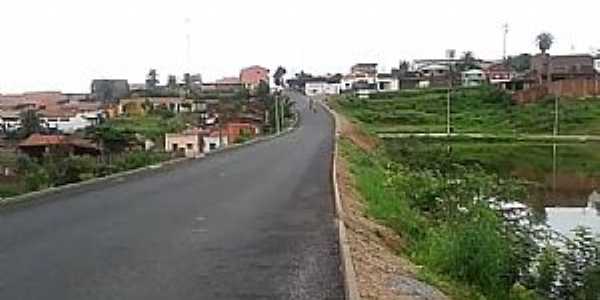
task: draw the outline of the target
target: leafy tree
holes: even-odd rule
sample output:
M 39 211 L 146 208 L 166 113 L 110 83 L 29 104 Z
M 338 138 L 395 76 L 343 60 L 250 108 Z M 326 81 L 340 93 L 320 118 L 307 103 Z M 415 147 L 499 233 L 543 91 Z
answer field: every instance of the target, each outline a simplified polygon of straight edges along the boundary
M 284 85 L 283 84 L 282 80 L 283 76 L 287 73 L 287 70 L 281 66 L 279 66 L 274 74 L 274 79 L 275 85 L 280 86 Z
M 149 90 L 155 90 L 159 83 L 158 74 L 156 70 L 157 69 L 151 69 L 147 75 L 146 80 L 146 88 Z
M 239 100 L 246 100 L 250 98 L 250 93 L 248 89 L 244 87 L 241 88 L 235 92 L 234 99 Z
M 530 67 L 530 65 L 531 55 L 527 53 L 524 53 L 514 57 L 509 57 L 508 61 L 509 65 L 517 71 L 520 72 L 527 71 Z
M 168 77 L 168 81 L 167 85 L 169 89 L 176 89 L 177 87 L 177 80 L 175 75 L 169 75 Z
M 41 133 L 42 129 L 41 121 L 37 112 L 33 110 L 27 110 L 20 114 L 21 123 L 21 127 L 19 130 L 19 138 L 26 138 L 35 133 Z
M 261 81 L 258 86 L 255 93 L 257 97 L 261 100 L 265 100 L 268 97 L 270 93 L 270 88 L 267 82 Z
M 104 153 L 108 155 L 109 162 L 113 153 L 118 153 L 124 151 L 129 145 L 130 141 L 134 138 L 134 134 L 131 132 L 119 130 L 111 126 L 104 125 L 97 127 L 94 133 L 93 139 L 100 145 Z
M 545 32 L 538 34 L 535 40 L 537 45 L 540 50 L 542 54 L 546 54 L 546 52 L 550 49 L 554 42 L 554 37 L 551 33 Z

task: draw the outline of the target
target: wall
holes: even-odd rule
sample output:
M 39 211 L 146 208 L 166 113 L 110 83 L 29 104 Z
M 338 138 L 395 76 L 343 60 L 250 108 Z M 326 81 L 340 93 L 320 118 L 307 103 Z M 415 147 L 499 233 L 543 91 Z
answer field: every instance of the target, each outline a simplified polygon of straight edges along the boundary
M 517 92 L 513 94 L 513 100 L 519 103 L 525 103 L 537 101 L 549 95 L 557 95 L 561 97 L 583 97 L 596 96 L 600 95 L 600 79 L 593 80 L 581 79 L 574 79 L 572 80 L 565 80 L 548 83 L 540 86 L 536 86 L 529 89 Z
M 165 139 L 165 152 L 183 152 L 186 157 L 197 157 L 201 152 L 201 141 L 199 135 L 173 134 L 166 134 Z M 177 148 L 173 147 L 176 143 Z
M 203 151 L 204 153 L 208 153 L 215 150 L 228 145 L 228 139 L 226 135 L 225 136 L 225 132 L 221 138 L 218 135 L 214 136 L 207 136 L 203 137 Z M 211 144 L 215 146 L 215 148 L 211 150 Z M 223 145 L 221 145 L 221 144 L 221 139 L 223 143 Z

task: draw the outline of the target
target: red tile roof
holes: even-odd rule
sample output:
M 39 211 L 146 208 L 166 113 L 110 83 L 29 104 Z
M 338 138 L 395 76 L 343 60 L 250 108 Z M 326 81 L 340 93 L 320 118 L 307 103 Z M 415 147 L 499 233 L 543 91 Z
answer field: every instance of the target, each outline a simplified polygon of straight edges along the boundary
M 57 145 L 61 145 L 66 144 L 66 137 L 63 135 L 47 135 L 37 134 L 33 134 L 19 144 L 19 147 L 31 147 L 38 146 Z

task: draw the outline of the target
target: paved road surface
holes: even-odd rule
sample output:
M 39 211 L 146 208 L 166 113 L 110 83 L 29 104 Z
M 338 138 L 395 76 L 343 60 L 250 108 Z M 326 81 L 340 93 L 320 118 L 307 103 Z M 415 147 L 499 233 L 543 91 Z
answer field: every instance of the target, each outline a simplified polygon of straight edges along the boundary
M 171 171 L 116 183 L 73 195 L 61 195 L 57 201 L 49 201 L 29 207 L 0 212 L 0 299 L 230 299 L 342 299 L 343 295 L 329 178 L 332 143 L 331 138 L 331 122 L 323 110 L 316 114 L 306 111 L 306 101 L 297 97 L 303 113 L 302 128 L 285 137 L 191 163 Z

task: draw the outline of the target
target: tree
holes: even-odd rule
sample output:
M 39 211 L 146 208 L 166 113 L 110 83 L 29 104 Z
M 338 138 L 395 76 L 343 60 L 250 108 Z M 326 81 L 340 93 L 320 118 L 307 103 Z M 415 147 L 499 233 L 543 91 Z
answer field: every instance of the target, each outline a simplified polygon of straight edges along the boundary
M 93 138 L 101 147 L 103 151 L 103 154 L 108 154 L 108 159 L 110 163 L 112 153 L 116 153 L 121 152 L 129 146 L 130 141 L 134 138 L 134 134 L 132 132 L 119 130 L 112 126 L 108 125 L 103 125 L 96 128 L 94 132 Z
M 517 71 L 522 72 L 527 70 L 531 67 L 530 66 L 531 55 L 527 53 L 524 53 L 514 57 L 509 57 L 508 60 L 509 65 Z
M 157 87 L 159 83 L 158 76 L 156 69 L 151 69 L 147 75 L 146 80 L 146 88 L 149 90 L 153 90 Z
M 236 91 L 234 97 L 234 99 L 239 100 L 246 100 L 250 98 L 250 94 L 249 90 L 246 87 L 242 87 Z
M 37 112 L 33 110 L 27 110 L 20 114 L 21 123 L 21 127 L 19 130 L 19 138 L 26 138 L 35 133 L 41 133 L 42 129 L 41 121 Z
M 410 63 L 409 62 L 405 60 L 401 60 L 399 64 L 399 71 L 403 74 L 409 71 L 410 67 Z
M 550 49 L 554 42 L 554 37 L 551 33 L 545 32 L 538 34 L 536 38 L 536 43 L 542 54 L 546 54 L 546 52 Z
M 169 75 L 168 77 L 168 81 L 167 85 L 169 89 L 176 89 L 177 87 L 177 79 L 175 75 Z
M 286 69 L 281 66 L 279 66 L 274 74 L 274 82 L 276 86 L 282 86 L 283 84 L 282 80 L 283 76 L 287 73 Z
M 255 93 L 257 97 L 261 100 L 263 100 L 267 98 L 270 93 L 270 88 L 268 84 L 266 82 L 262 81 L 261 81 L 258 86 Z
M 465 51 L 462 56 L 460 65 L 459 66 L 460 71 L 464 71 L 475 68 L 477 67 L 476 63 L 477 59 L 472 51 Z

